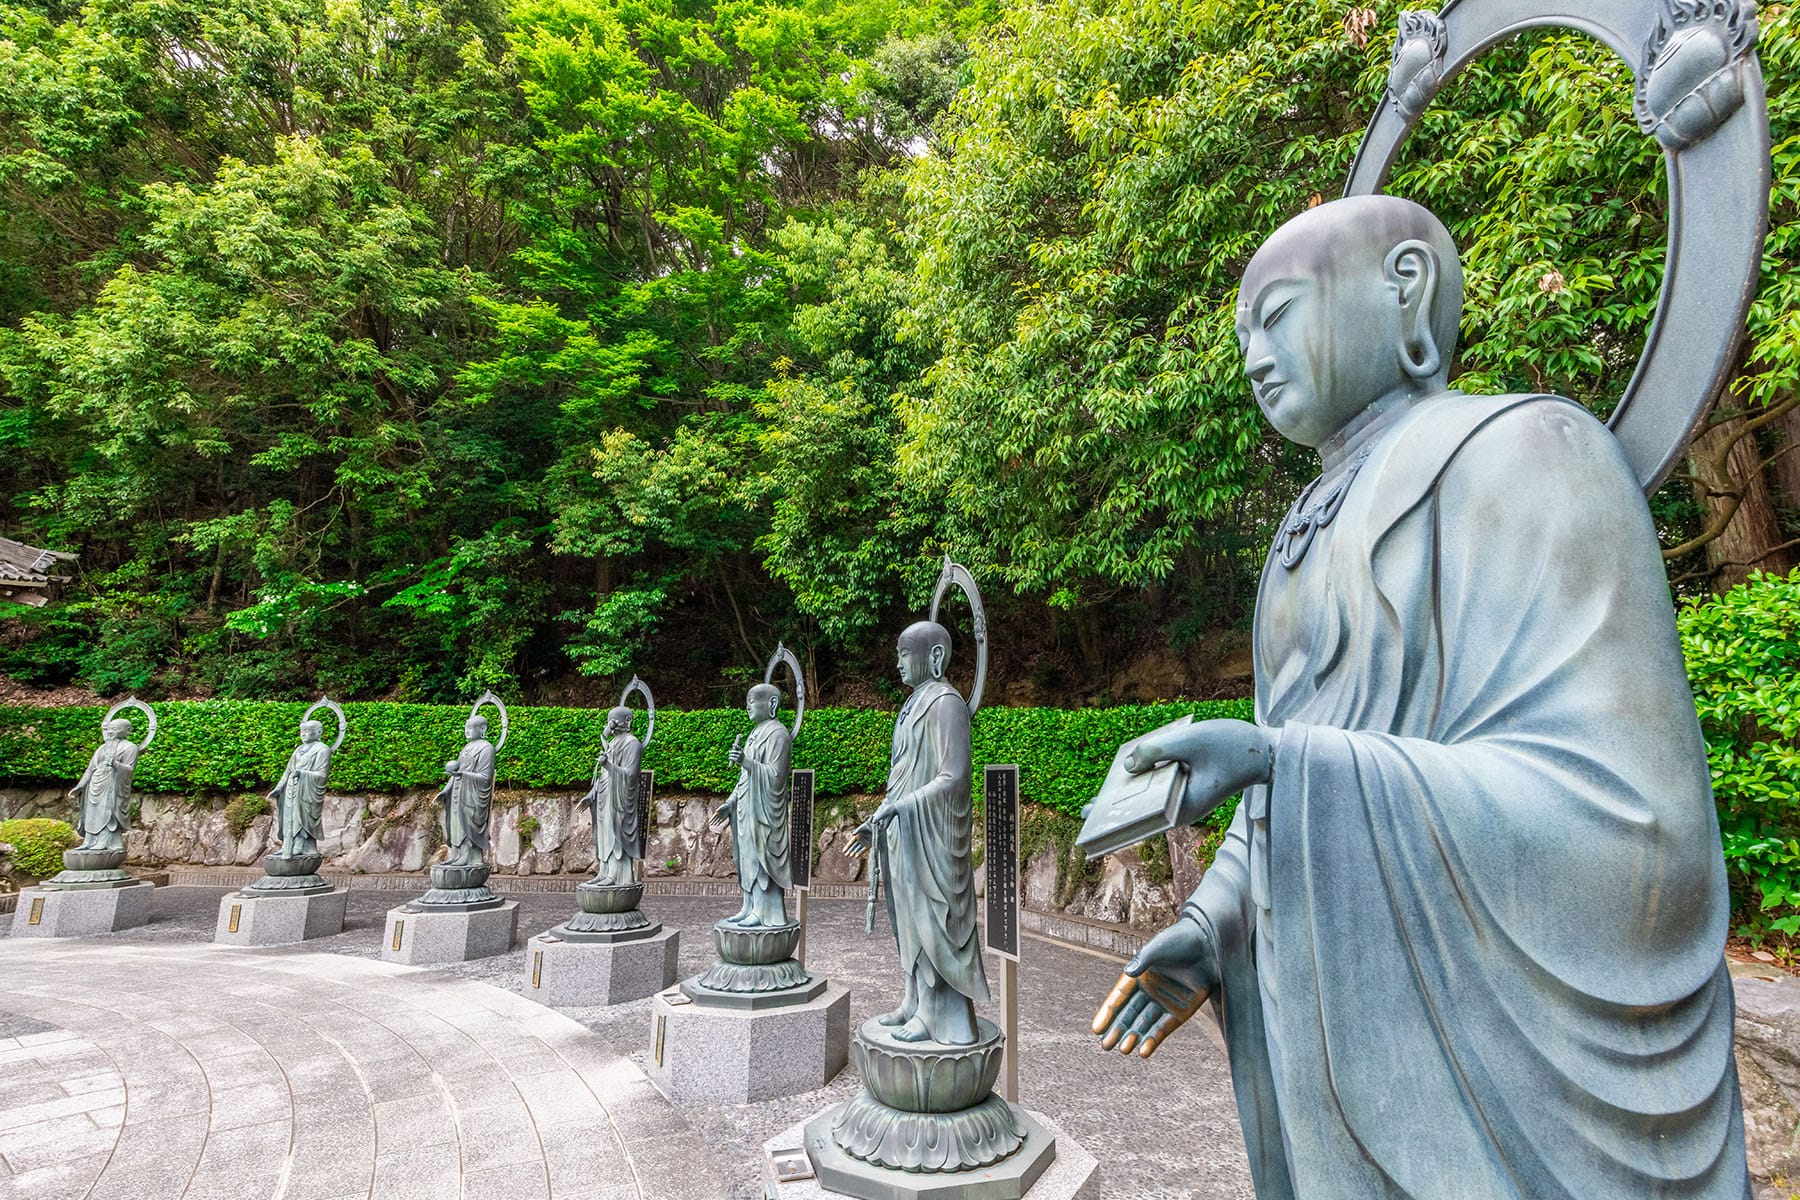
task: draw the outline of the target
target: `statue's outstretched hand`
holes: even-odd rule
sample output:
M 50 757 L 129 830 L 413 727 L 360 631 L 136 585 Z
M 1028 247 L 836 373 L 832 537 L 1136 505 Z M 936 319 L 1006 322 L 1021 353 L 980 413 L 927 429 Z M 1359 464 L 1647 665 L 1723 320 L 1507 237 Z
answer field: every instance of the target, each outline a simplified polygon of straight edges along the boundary
M 1268 782 L 1272 770 L 1274 732 L 1242 720 L 1214 719 L 1183 726 L 1158 738 L 1142 741 L 1128 756 L 1125 766 L 1135 774 L 1167 761 L 1180 761 L 1188 769 L 1188 781 L 1181 808 L 1180 823 L 1186 825 L 1200 821 L 1231 796 L 1256 783 Z
M 731 801 L 728 800 L 715 809 L 708 821 L 708 828 L 715 833 L 723 830 L 730 824 L 731 816 Z
M 69 789 L 68 796 L 72 798 L 79 797 L 82 791 L 82 785 L 78 784 Z
M 1102 1048 L 1147 1058 L 1177 1028 L 1195 1014 L 1218 984 L 1217 955 L 1211 935 L 1199 921 L 1185 916 L 1153 937 L 1128 964 L 1093 1019 L 1092 1032 L 1102 1036 Z
M 851 857 L 861 857 L 869 853 L 876 835 L 876 822 L 872 819 L 857 828 L 845 849 L 845 853 Z

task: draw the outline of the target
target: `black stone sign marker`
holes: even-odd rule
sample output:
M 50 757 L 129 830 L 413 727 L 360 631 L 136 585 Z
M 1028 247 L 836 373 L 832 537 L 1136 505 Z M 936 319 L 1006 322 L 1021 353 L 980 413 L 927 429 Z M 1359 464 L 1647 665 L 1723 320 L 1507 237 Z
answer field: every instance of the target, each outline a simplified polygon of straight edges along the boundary
M 985 768 L 985 946 L 1008 960 L 1017 961 L 1019 945 L 1019 768 L 1015 765 L 991 765 Z
M 813 769 L 798 769 L 791 772 L 790 811 L 790 861 L 793 886 L 804 891 L 810 889 L 813 844 L 814 774 Z

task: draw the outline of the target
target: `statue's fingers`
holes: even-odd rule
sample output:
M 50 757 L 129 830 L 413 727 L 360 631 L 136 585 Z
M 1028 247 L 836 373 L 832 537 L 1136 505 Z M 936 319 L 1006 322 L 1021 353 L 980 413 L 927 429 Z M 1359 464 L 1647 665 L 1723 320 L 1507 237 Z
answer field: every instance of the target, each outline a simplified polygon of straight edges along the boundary
M 1138 988 L 1137 980 L 1130 975 L 1122 974 L 1114 986 L 1098 1008 L 1092 1022 L 1092 1032 L 1097 1035 L 1103 1034 L 1112 1023 L 1115 1016 L 1128 999 Z
M 1160 741 L 1148 741 L 1139 743 L 1127 756 L 1125 766 L 1132 772 L 1137 773 L 1148 769 L 1166 757 Z
M 1124 1053 L 1129 1053 L 1136 1040 L 1132 1028 L 1145 1007 L 1152 1002 L 1140 991 L 1133 994 L 1120 1011 L 1116 1014 L 1106 1035 L 1102 1041 L 1102 1048 L 1110 1050 L 1116 1046 Z
M 1181 1014 L 1165 1012 L 1155 1023 L 1143 1040 L 1137 1051 L 1140 1057 L 1148 1059 L 1162 1043 L 1186 1018 Z

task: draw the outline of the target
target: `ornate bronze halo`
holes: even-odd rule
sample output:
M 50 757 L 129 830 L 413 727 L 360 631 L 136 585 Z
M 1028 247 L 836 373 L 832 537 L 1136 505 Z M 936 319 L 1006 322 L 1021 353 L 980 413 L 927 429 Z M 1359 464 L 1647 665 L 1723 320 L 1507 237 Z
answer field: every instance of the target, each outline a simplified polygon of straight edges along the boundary
M 1609 423 L 1646 494 L 1661 485 L 1690 441 L 1712 401 L 1732 378 L 1746 315 L 1757 287 L 1768 214 L 1771 148 L 1762 76 L 1754 51 L 1757 29 L 1752 0 L 1451 0 L 1439 13 L 1403 12 L 1388 85 L 1352 165 L 1345 196 L 1380 192 L 1403 142 L 1438 89 L 1493 44 L 1516 32 L 1554 26 L 1586 33 L 1608 46 L 1632 69 L 1635 81 L 1634 110 L 1641 128 L 1663 146 L 1669 186 L 1668 249 L 1660 300 L 1638 365 Z

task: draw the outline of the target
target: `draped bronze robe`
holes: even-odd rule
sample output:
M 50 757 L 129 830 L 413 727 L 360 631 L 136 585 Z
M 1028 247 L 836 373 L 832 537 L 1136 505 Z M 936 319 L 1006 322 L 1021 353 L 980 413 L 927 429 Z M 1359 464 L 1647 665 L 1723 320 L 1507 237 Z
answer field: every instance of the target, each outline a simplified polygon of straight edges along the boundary
M 1220 855 L 1183 911 L 1212 932 L 1221 954 L 1218 1004 L 1259 1197 L 1265 1200 L 1665 1200 L 1740 1200 L 1748 1195 L 1741 1111 L 1732 1052 L 1733 999 L 1722 957 L 1729 903 L 1707 768 L 1650 513 L 1616 442 L 1586 410 L 1556 397 L 1449 397 L 1423 402 L 1377 436 L 1338 513 L 1291 570 L 1271 555 L 1257 601 L 1255 646 L 1258 723 L 1280 729 L 1270 784 L 1248 790 Z

